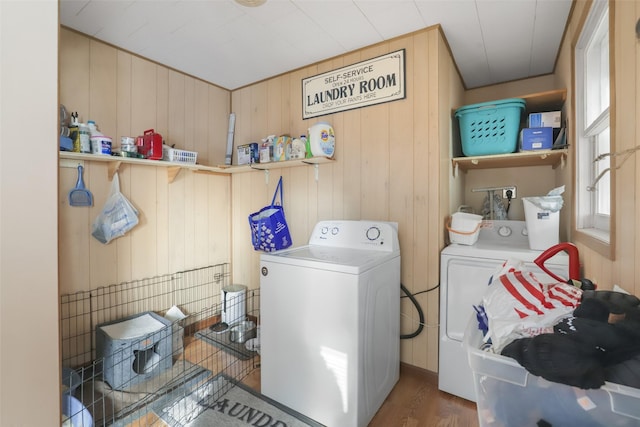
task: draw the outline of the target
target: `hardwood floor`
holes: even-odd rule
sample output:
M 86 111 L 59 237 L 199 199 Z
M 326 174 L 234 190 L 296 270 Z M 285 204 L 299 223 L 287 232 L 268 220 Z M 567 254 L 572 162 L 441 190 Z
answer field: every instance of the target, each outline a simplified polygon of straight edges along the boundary
M 407 365 L 401 365 L 400 379 L 368 426 L 371 427 L 478 427 L 478 421 L 475 403 L 463 399 L 438 390 L 436 374 L 432 373 Z
M 438 390 L 436 374 L 403 364 L 400 370 L 400 379 L 370 423 L 368 427 L 479 427 L 475 403 L 463 399 Z M 260 387 L 260 369 L 254 369 L 242 382 L 259 391 Z
M 466 400 L 437 390 L 437 374 L 401 363 L 399 380 L 367 427 L 479 427 L 476 404 Z M 185 350 L 182 357 L 213 372 L 221 372 L 233 360 L 233 365 L 237 372 L 245 372 L 246 376 L 241 381 L 248 386 L 260 392 L 260 377 L 259 356 L 248 361 L 240 361 L 234 357 L 192 337 L 185 337 Z M 128 425 L 128 427 L 167 426 L 150 410 L 145 416 Z

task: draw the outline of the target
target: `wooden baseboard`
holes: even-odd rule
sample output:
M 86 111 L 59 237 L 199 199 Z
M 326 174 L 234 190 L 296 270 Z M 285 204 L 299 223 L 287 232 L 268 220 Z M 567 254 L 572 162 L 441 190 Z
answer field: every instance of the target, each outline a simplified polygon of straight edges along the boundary
M 207 318 L 185 326 L 184 333 L 185 336 L 192 336 L 198 331 L 209 327 L 221 321 L 221 315 L 216 315 Z M 256 316 L 247 316 L 247 319 L 255 322 L 255 323 L 259 322 Z
M 402 362 L 401 361 L 400 366 L 400 370 L 413 376 L 417 376 L 425 379 L 434 384 L 437 384 L 438 380 L 438 374 L 432 371 Z
M 184 336 L 190 336 L 194 335 L 198 331 L 207 328 L 216 323 L 220 321 L 220 315 L 216 315 L 196 322 L 185 326 L 184 331 Z

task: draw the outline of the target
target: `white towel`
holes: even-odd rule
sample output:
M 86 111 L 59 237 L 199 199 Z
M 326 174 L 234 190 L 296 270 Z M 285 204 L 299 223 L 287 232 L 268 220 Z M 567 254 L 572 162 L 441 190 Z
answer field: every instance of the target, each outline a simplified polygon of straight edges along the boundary
M 101 329 L 113 339 L 129 339 L 146 336 L 147 335 L 159 331 L 166 326 L 148 313 L 138 317 L 124 321 L 101 327 Z

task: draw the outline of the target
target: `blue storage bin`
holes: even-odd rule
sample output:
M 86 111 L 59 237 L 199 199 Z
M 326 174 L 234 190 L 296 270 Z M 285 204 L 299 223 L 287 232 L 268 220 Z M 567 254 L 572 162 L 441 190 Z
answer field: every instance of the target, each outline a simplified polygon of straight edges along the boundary
M 462 149 L 465 156 L 476 156 L 512 153 L 516 151 L 521 117 L 526 105 L 525 100 L 517 98 L 498 100 L 465 106 L 456 110 L 455 116 L 459 119 Z

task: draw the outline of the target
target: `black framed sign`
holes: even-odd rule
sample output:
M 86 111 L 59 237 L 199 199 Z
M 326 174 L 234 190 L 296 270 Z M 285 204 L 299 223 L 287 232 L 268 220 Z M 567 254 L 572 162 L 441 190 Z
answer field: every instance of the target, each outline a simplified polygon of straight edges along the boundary
M 405 76 L 405 49 L 397 51 L 321 74 L 303 79 L 302 83 L 303 119 L 311 118 L 362 107 L 403 99 L 406 95 Z

